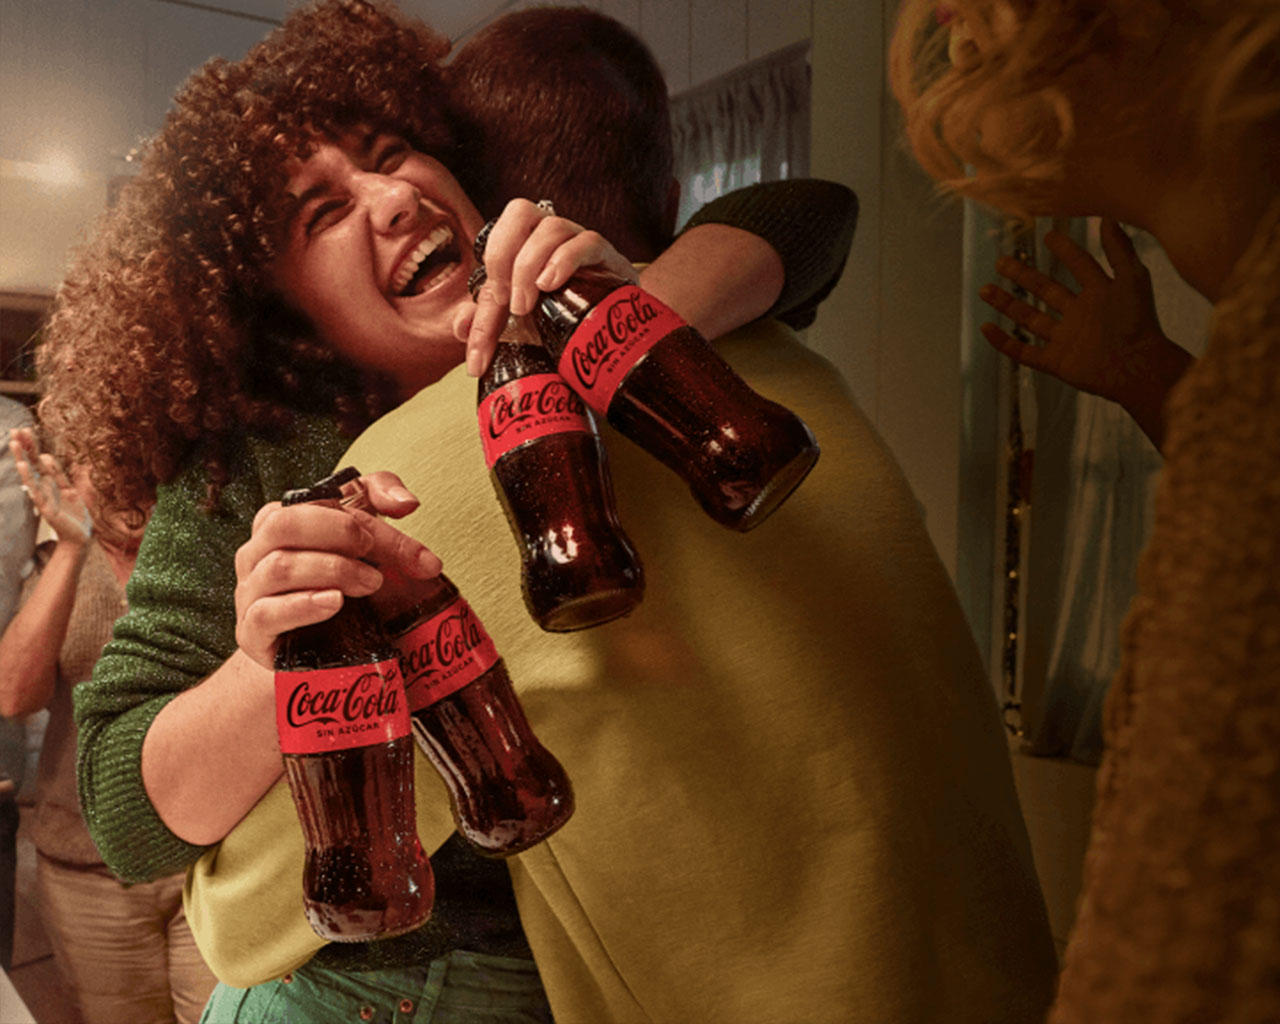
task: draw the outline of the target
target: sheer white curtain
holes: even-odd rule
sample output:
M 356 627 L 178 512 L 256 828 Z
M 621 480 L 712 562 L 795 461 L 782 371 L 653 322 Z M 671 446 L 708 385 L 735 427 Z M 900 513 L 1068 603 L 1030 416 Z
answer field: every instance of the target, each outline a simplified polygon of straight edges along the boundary
M 677 177 L 682 189 L 677 225 L 681 227 L 690 215 L 709 200 L 743 185 L 806 176 L 809 168 L 810 71 L 807 42 L 789 47 L 672 98 L 671 107 Z
M 1136 590 L 1136 562 L 1151 530 L 1154 490 L 1163 460 L 1129 415 L 1113 403 L 1081 392 L 1045 375 L 1024 370 L 999 375 L 1001 389 L 1017 388 L 1017 396 L 1001 394 L 1001 407 L 1018 406 L 1024 424 L 1021 466 L 1009 470 L 1029 477 L 1019 521 L 1023 533 L 1018 562 L 996 567 L 993 576 L 1006 584 L 993 590 L 993 617 L 1007 628 L 993 631 L 999 646 L 992 661 L 1016 672 L 1002 681 L 1004 699 L 1017 705 L 1017 718 L 1030 753 L 1097 763 L 1102 753 L 1101 716 L 1105 696 L 1119 663 L 1121 624 Z M 1203 348 L 1209 309 L 1178 277 L 1153 239 L 1139 232 L 1134 243 L 1151 271 L 1164 332 L 1196 354 Z M 969 271 L 974 284 L 995 279 L 993 250 L 1011 250 L 1007 242 L 975 237 L 967 258 L 976 261 Z M 1050 258 L 1042 240 L 1051 223 L 1040 221 L 1028 246 L 1038 267 L 1076 291 L 1076 281 Z M 1106 267 L 1095 220 L 1076 219 L 1056 224 Z M 976 319 L 992 319 L 992 311 L 978 303 L 972 312 Z M 994 449 L 1009 457 L 1008 444 Z M 1008 584 L 1016 571 L 1018 586 Z

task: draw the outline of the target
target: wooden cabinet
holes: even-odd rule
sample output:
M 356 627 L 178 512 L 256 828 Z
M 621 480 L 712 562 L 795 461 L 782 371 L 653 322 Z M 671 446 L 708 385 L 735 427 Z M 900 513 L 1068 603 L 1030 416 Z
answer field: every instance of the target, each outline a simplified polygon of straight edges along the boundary
M 35 346 L 52 304 L 52 296 L 45 294 L 9 292 L 0 292 L 0 394 L 5 394 L 31 404 L 37 397 L 34 363 Z

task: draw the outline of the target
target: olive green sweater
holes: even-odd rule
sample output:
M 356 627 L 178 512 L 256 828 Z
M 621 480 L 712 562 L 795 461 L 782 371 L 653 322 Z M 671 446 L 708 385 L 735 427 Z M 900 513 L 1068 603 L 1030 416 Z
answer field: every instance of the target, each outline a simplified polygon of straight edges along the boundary
M 604 426 L 620 518 L 646 569 L 645 599 L 629 616 L 589 630 L 554 635 L 536 627 L 521 598 L 519 554 L 485 468 L 474 416 L 476 382 L 459 369 L 372 425 L 344 458 L 365 471 L 396 471 L 423 503 L 398 525 L 433 548 L 494 639 L 534 729 L 573 779 L 576 813 L 557 834 L 508 861 L 523 926 L 556 1018 L 561 1024 L 843 1024 L 852 1019 L 885 1024 L 1041 1024 L 1057 966 L 993 695 L 954 592 L 902 473 L 833 368 L 774 321 L 735 331 L 716 346 L 753 387 L 804 416 L 823 448 L 816 467 L 784 505 L 748 535 L 724 529 L 704 514 L 679 476 Z M 240 985 L 280 976 L 321 948 L 289 883 L 301 872 L 302 839 L 285 785 L 278 785 L 189 875 L 187 914 L 200 948 L 217 974 Z M 428 849 L 453 830 L 447 796 L 428 768 L 417 775 L 417 830 Z

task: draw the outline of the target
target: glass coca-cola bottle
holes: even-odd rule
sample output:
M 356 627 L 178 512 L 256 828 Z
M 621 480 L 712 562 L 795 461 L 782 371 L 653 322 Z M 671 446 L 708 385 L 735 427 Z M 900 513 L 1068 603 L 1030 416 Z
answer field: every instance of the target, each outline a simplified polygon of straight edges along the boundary
M 397 653 L 383 634 L 369 600 L 347 597 L 338 612 L 328 620 L 282 634 L 275 661 L 277 726 L 284 767 L 304 835 L 303 897 L 306 914 L 315 932 L 327 940 L 345 942 L 369 940 L 401 934 L 421 926 L 430 916 L 434 895 L 433 874 L 416 832 L 412 741 L 405 693 Z M 339 487 L 331 484 L 286 493 L 283 504 L 340 499 Z
M 811 470 L 821 450 L 802 418 L 751 389 L 696 330 L 654 297 L 615 273 L 597 267 L 578 270 L 562 288 L 541 295 L 531 317 L 563 376 L 591 409 L 606 417 L 609 423 L 681 476 L 705 511 L 717 522 L 740 531 L 751 530 L 782 504 Z M 492 221 L 476 237 L 475 252 L 481 263 Z
M 564 768 L 536 737 L 513 688 L 504 663 L 480 621 L 452 582 L 443 574 L 428 580 L 411 580 L 383 566 L 388 581 L 374 598 L 385 632 L 397 648 L 413 732 L 420 747 L 439 772 L 451 796 L 452 811 L 459 833 L 481 854 L 497 857 L 513 855 L 543 840 L 566 823 L 575 809 L 572 788 Z M 364 485 L 354 468 L 342 471 L 344 504 L 372 511 Z
M 598 625 L 629 613 L 643 598 L 642 566 L 618 519 L 605 450 L 592 414 L 559 374 L 553 360 L 527 318 L 510 317 L 489 367 L 479 380 L 477 414 L 481 440 L 490 477 L 520 550 L 523 599 L 533 619 L 547 631 L 570 631 Z M 484 267 L 475 270 L 469 282 L 473 295 L 484 282 Z

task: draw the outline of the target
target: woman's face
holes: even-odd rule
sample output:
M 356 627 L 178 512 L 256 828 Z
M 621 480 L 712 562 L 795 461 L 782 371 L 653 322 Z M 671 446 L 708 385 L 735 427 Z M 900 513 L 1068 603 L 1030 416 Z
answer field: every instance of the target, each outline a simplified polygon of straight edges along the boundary
M 466 283 L 476 263 L 470 249 L 483 220 L 451 174 L 439 162 L 410 148 L 404 140 L 386 133 L 352 132 L 335 141 L 326 141 L 292 169 L 288 191 L 298 205 L 286 223 L 284 242 L 274 266 L 275 282 L 288 303 L 309 318 L 321 337 L 358 367 L 391 375 L 406 398 L 463 360 L 465 345 L 454 336 L 453 323 L 473 304 Z

